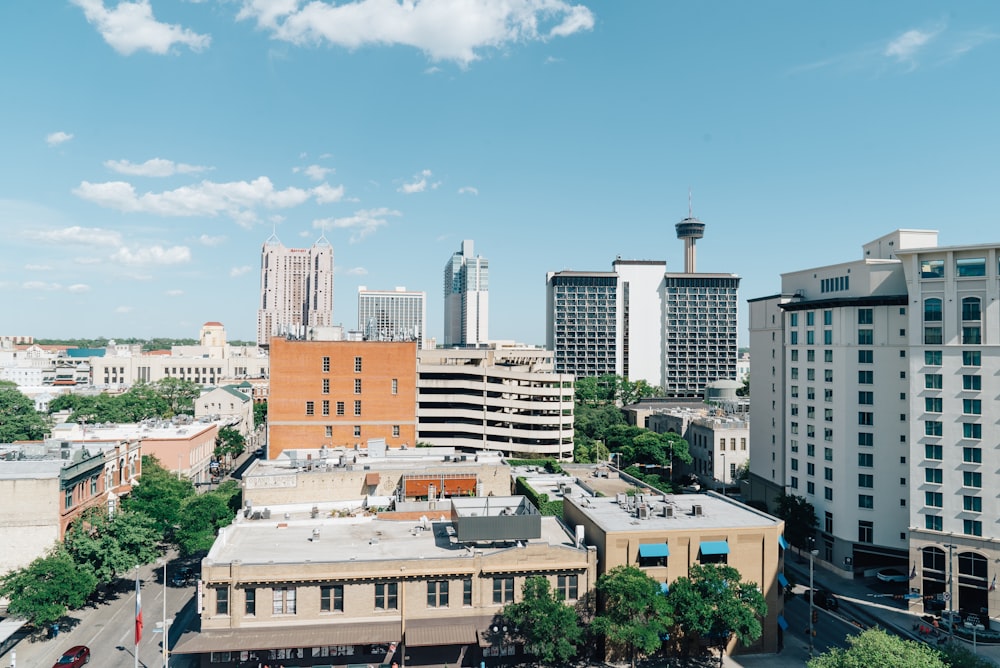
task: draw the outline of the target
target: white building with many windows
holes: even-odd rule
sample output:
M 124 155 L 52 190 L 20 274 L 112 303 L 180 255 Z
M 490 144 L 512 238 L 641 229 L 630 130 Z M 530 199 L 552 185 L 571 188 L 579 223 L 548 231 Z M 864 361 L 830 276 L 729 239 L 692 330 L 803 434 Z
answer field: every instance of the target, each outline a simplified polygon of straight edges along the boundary
M 365 341 L 417 341 L 420 348 L 428 348 L 428 342 L 426 336 L 426 293 L 419 291 L 408 291 L 403 287 L 398 287 L 394 290 L 370 290 L 365 286 L 358 286 L 358 330 Z
M 898 230 L 865 245 L 860 260 L 782 275 L 782 293 L 751 301 L 751 375 L 753 379 L 750 498 L 771 502 L 781 492 L 802 496 L 814 505 L 819 522 L 817 541 L 820 559 L 845 575 L 891 564 L 907 571 L 925 606 L 940 609 L 944 593 L 949 592 L 956 610 L 983 615 L 1000 608 L 1000 597 L 989 588 L 1000 556 L 1000 507 L 987 491 L 996 484 L 1000 457 L 992 447 L 1000 441 L 1000 425 L 987 417 L 990 400 L 1000 394 L 1000 244 L 938 247 L 936 231 Z
M 459 251 L 454 252 L 444 267 L 444 344 L 448 346 L 473 346 L 489 341 L 488 327 L 489 293 L 489 265 L 487 259 L 474 254 L 474 244 L 472 240 L 464 240 Z
M 323 235 L 308 249 L 286 248 L 274 234 L 261 247 L 261 278 L 257 330 L 257 344 L 266 347 L 273 336 L 288 336 L 306 339 L 313 328 L 332 327 L 334 266 L 333 247 Z

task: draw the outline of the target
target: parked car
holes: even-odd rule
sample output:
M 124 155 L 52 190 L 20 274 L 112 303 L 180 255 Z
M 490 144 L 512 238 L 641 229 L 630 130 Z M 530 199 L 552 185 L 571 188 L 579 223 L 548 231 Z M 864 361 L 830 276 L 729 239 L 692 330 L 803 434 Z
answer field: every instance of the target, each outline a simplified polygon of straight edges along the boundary
M 262 448 L 257 448 L 254 452 L 255 456 L 260 457 L 264 456 L 264 449 Z
M 837 610 L 839 607 L 839 602 L 833 594 L 820 589 L 816 589 L 811 591 L 807 589 L 804 593 L 805 600 L 808 601 L 812 598 L 814 593 L 814 604 L 817 606 L 826 610 Z
M 906 573 L 896 568 L 885 568 L 877 571 L 876 576 L 877 579 L 884 582 L 904 582 L 908 581 L 908 577 Z
M 79 668 L 90 662 L 90 650 L 87 646 L 79 645 L 71 648 L 65 652 L 53 666 L 53 668 Z
M 185 586 L 192 583 L 195 578 L 193 570 L 190 567 L 182 566 L 175 572 L 171 580 L 171 584 L 175 586 Z

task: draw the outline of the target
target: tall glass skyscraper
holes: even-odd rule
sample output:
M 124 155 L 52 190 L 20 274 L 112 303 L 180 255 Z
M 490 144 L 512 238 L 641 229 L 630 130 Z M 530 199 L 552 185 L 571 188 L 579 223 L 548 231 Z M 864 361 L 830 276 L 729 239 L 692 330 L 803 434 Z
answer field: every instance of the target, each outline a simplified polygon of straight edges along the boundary
M 460 250 L 451 256 L 444 269 L 444 330 L 443 341 L 444 345 L 473 345 L 488 342 L 488 307 L 489 303 L 488 282 L 488 260 L 480 256 L 473 256 L 473 240 L 463 240 Z

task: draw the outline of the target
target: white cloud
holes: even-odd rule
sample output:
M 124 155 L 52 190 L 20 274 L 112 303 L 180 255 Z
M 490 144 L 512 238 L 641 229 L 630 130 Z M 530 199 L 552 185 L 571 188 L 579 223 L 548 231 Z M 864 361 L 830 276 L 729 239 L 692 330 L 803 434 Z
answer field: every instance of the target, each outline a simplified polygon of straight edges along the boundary
M 116 231 L 97 228 L 86 228 L 78 226 L 71 226 L 66 228 L 47 230 L 36 230 L 26 231 L 23 236 L 48 243 L 59 244 L 74 244 L 96 246 L 120 246 L 122 242 L 121 235 Z
M 27 271 L 52 271 L 53 267 L 46 265 L 28 264 L 23 268 Z
M 327 175 L 336 171 L 332 168 L 331 168 L 313 164 L 306 167 L 297 167 L 293 168 L 293 173 L 303 173 L 312 180 L 319 181 L 323 181 Z
M 203 245 L 212 247 L 213 246 L 217 246 L 221 244 L 226 240 L 226 236 L 211 236 L 206 234 L 202 234 L 197 241 Z
M 458 194 L 467 194 L 478 195 L 479 193 L 478 188 L 470 186 L 466 186 L 458 189 Z
M 244 0 L 238 19 L 255 19 L 258 27 L 270 31 L 274 38 L 299 45 L 326 42 L 351 49 L 369 45 L 406 45 L 422 50 L 432 61 L 454 61 L 464 66 L 480 58 L 478 51 L 488 48 L 502 48 L 511 43 L 546 40 L 553 37 L 562 37 L 593 28 L 594 16 L 587 7 L 562 0 L 466 0 L 460 3 L 453 0 L 357 0 L 337 4 L 315 0 L 302 5 L 296 0 Z
M 123 314 L 131 312 L 134 307 L 122 305 L 115 308 L 115 313 L 119 313 Z
M 79 257 L 74 259 L 75 264 L 86 265 L 99 264 L 106 261 L 105 259 L 100 257 L 89 256 L 87 257 Z
M 120 174 L 154 177 L 164 177 L 176 174 L 187 174 L 208 171 L 208 167 L 177 163 L 170 160 L 158 158 L 153 158 L 141 163 L 132 163 L 127 160 L 106 160 L 103 165 Z
M 920 50 L 939 34 L 941 30 L 925 31 L 914 29 L 907 31 L 889 42 L 884 51 L 884 55 L 894 59 L 898 62 L 912 62 Z
M 345 275 L 358 276 L 364 276 L 368 274 L 368 270 L 363 267 L 356 267 L 345 270 Z
M 243 265 L 245 266 L 234 267 L 230 269 L 229 274 L 230 277 L 235 278 L 242 276 L 252 271 L 252 267 L 248 265 Z
M 333 229 L 351 229 L 350 242 L 353 243 L 361 240 L 381 227 L 387 225 L 387 216 L 400 216 L 401 212 L 382 207 L 380 208 L 356 211 L 353 216 L 331 219 L 321 219 L 313 222 L 313 227 L 324 230 Z
M 165 295 L 172 297 L 178 297 L 184 295 L 184 291 L 179 289 L 172 289 L 165 291 Z
M 430 169 L 425 169 L 413 177 L 413 181 L 409 183 L 405 183 L 396 191 L 406 194 L 411 194 L 424 192 L 429 185 L 431 189 L 435 189 L 440 186 L 440 182 L 429 183 L 428 179 L 433 175 Z
M 126 265 L 169 265 L 189 262 L 191 258 L 190 250 L 183 246 L 176 246 L 167 248 L 157 245 L 153 245 L 145 248 L 130 249 L 126 247 L 121 247 L 112 255 L 111 259 Z
M 39 281 L 27 281 L 22 284 L 22 288 L 26 290 L 51 291 L 56 291 L 62 289 L 62 286 L 58 283 L 54 283 Z
M 72 293 L 80 293 L 89 292 L 91 288 L 86 284 L 75 284 L 68 286 L 67 290 Z
M 51 147 L 57 146 L 70 140 L 75 136 L 72 134 L 61 131 L 57 131 L 46 136 L 46 143 Z
M 245 181 L 219 183 L 208 181 L 167 191 L 138 194 L 132 184 L 122 181 L 113 181 L 101 183 L 82 182 L 73 192 L 77 196 L 101 206 L 129 213 L 147 213 L 176 217 L 228 215 L 241 225 L 249 226 L 256 221 L 257 208 L 275 209 L 288 208 L 303 204 L 312 197 L 319 203 L 332 202 L 343 196 L 343 187 L 334 188 L 324 183 L 312 189 L 291 188 L 277 190 L 269 178 L 262 176 L 249 182 Z
M 160 55 L 168 53 L 175 44 L 184 45 L 197 53 L 209 45 L 211 40 L 210 36 L 196 33 L 182 26 L 162 23 L 154 18 L 149 0 L 120 1 L 114 9 L 109 10 L 104 5 L 103 0 L 70 0 L 82 9 L 88 22 L 95 26 L 103 38 L 114 50 L 123 55 L 131 55 L 137 51 L 144 50 Z

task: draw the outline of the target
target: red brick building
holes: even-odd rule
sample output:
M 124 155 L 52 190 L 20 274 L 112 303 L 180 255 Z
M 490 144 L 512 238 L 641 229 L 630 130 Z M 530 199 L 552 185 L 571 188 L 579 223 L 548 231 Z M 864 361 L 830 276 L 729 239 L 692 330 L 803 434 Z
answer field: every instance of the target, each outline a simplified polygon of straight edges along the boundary
M 389 447 L 414 446 L 416 437 L 416 406 L 417 344 L 412 342 L 352 341 L 302 341 L 273 338 L 270 345 L 270 394 L 268 402 L 268 458 L 276 458 L 283 450 L 348 446 L 366 447 L 368 439 L 384 438 Z

